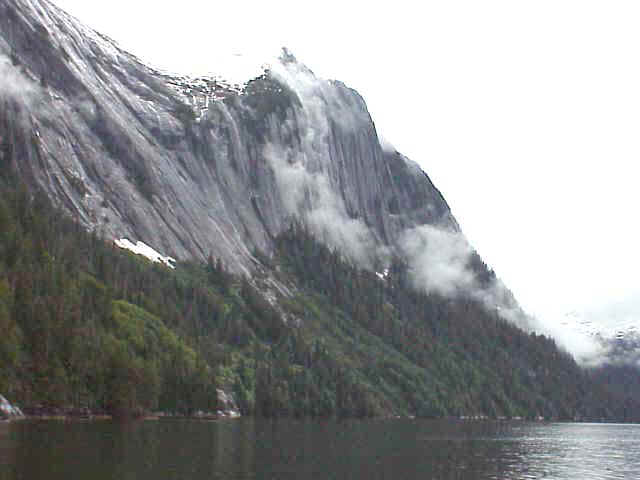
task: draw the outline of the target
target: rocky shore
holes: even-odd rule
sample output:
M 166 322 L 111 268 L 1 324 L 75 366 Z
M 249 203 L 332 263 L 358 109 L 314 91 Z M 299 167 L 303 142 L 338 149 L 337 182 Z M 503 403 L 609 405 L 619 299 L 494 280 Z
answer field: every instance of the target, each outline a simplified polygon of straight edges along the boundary
M 164 419 L 194 419 L 205 420 L 232 419 L 241 417 L 240 411 L 232 395 L 218 388 L 217 393 L 217 408 L 210 411 L 197 411 L 190 414 L 163 411 L 153 412 L 135 411 L 120 415 L 113 415 L 105 410 L 73 406 L 57 407 L 42 405 L 27 406 L 21 409 L 11 404 L 4 396 L 0 395 L 0 421 L 5 421 L 21 419 L 50 420 L 61 420 L 80 421 L 87 420 L 94 421 L 98 420 L 123 419 L 147 419 L 151 420 Z
M 25 417 L 25 416 L 19 407 L 11 405 L 7 399 L 4 396 L 0 395 L 0 421 L 6 421 L 20 419 Z
M 23 409 L 25 417 L 29 419 L 56 420 L 92 420 L 109 419 L 112 417 L 106 411 L 100 410 L 94 410 L 84 407 L 76 407 L 72 406 L 64 407 L 52 407 L 40 405 L 26 407 Z

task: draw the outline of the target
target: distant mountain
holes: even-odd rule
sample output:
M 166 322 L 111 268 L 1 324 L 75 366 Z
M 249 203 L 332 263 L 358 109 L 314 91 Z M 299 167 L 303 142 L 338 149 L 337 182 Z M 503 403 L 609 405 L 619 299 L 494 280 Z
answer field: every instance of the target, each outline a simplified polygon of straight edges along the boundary
M 593 352 L 585 357 L 585 362 L 597 365 L 602 364 L 625 365 L 636 366 L 640 365 L 640 333 L 637 320 L 630 318 L 609 318 L 603 313 L 601 318 L 596 314 L 579 314 L 575 312 L 566 315 L 562 325 L 566 332 L 582 336 L 591 340 L 595 347 Z
M 612 419 L 638 419 L 637 403 L 606 387 L 547 338 L 538 334 L 511 294 L 465 239 L 443 196 L 417 164 L 380 141 L 363 98 L 342 83 L 318 78 L 287 50 L 259 76 L 238 86 L 216 77 L 195 79 L 168 75 L 152 69 L 45 0 L 0 0 L 0 242 L 0 327 L 7 333 L 0 341 L 0 356 L 7 367 L 0 374 L 0 387 L 21 405 L 73 405 L 124 414 L 152 409 L 185 413 L 215 408 L 218 386 L 234 393 L 243 412 L 261 415 L 392 415 Z

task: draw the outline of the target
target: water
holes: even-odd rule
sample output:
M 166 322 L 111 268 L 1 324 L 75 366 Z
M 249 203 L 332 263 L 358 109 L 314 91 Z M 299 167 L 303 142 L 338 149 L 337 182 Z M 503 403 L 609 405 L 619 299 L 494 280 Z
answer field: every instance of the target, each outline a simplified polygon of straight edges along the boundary
M 398 479 L 403 480 L 422 479 L 580 479 L 640 479 L 640 425 L 572 424 L 549 424 L 482 422 L 463 423 L 439 421 L 382 420 L 374 421 L 258 421 L 244 419 L 229 421 L 162 421 L 121 424 L 106 422 L 84 423 L 47 422 L 23 422 L 0 425 L 0 480 L 135 479 L 139 480 L 182 479 L 186 480 L 217 479 L 257 479 L 262 480 L 293 479 Z

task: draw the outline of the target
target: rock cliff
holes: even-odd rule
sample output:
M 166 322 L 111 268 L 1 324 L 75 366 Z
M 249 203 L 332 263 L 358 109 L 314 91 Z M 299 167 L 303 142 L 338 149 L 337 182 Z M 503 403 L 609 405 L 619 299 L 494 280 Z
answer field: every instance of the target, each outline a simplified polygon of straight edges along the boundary
M 287 227 L 293 217 L 301 219 L 329 244 L 341 246 L 347 255 L 367 265 L 381 260 L 397 249 L 405 232 L 426 223 L 457 233 L 458 227 L 443 197 L 417 165 L 392 149 L 383 149 L 362 97 L 340 82 L 321 80 L 287 52 L 261 76 L 238 88 L 212 79 L 177 78 L 149 68 L 107 38 L 95 32 L 45 0 L 0 0 L 0 165 L 3 172 L 14 171 L 31 185 L 40 187 L 56 202 L 88 228 L 108 238 L 140 241 L 176 259 L 219 257 L 235 272 L 250 273 L 255 249 L 270 252 L 273 237 Z

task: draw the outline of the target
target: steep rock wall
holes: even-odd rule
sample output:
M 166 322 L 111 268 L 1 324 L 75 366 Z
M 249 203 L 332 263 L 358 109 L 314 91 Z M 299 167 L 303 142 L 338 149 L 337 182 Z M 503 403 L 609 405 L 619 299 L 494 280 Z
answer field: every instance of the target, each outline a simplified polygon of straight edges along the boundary
M 207 79 L 195 80 L 168 76 L 147 67 L 105 37 L 97 34 L 45 0 L 0 0 L 0 165 L 4 172 L 12 169 L 29 183 L 40 188 L 89 229 L 111 239 L 126 237 L 144 242 L 163 253 L 179 259 L 221 257 L 233 271 L 250 272 L 254 248 L 269 252 L 274 238 L 294 217 L 302 219 L 329 243 L 340 246 L 349 256 L 368 264 L 396 249 L 403 232 L 425 223 L 457 232 L 458 227 L 441 195 L 418 166 L 395 151 L 383 151 L 365 103 L 357 93 L 340 83 L 321 80 L 287 53 L 261 77 L 250 82 L 241 92 Z

